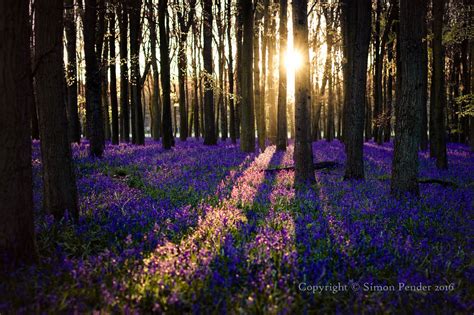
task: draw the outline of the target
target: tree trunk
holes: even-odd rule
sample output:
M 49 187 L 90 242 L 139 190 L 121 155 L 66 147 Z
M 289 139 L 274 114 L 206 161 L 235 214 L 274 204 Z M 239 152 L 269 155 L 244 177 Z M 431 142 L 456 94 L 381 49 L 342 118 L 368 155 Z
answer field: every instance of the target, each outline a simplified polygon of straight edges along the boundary
M 367 66 L 368 49 L 370 36 L 370 25 L 371 21 L 370 10 L 370 0 L 366 0 L 354 1 L 344 0 L 342 8 L 343 12 L 344 59 L 345 58 L 344 72 L 345 84 L 345 94 L 344 141 L 347 160 L 344 179 L 364 179 L 363 148 L 364 108 L 366 96 Z
M 382 143 L 383 120 L 382 113 L 382 62 L 383 56 L 380 52 L 380 26 L 382 6 L 381 0 L 377 0 L 376 4 L 375 37 L 374 53 L 375 57 L 374 86 L 374 112 L 373 114 L 375 122 L 373 130 L 374 139 L 380 146 Z
M 287 127 L 287 75 L 285 65 L 285 57 L 284 53 L 287 49 L 287 38 L 288 34 L 287 25 L 287 0 L 279 0 L 280 6 L 279 27 L 280 39 L 279 48 L 280 52 L 279 57 L 279 77 L 278 98 L 277 129 L 277 150 L 282 151 L 286 151 L 288 134 Z
M 310 70 L 308 36 L 307 5 L 307 0 L 293 0 L 292 4 L 293 14 L 293 28 L 294 48 L 302 55 L 302 67 L 295 74 L 295 146 L 294 150 L 295 172 L 295 186 L 304 183 L 311 183 L 315 182 L 313 163 L 311 132 L 310 106 L 311 102 L 310 91 Z
M 110 74 L 110 97 L 111 103 L 112 125 L 112 144 L 117 145 L 119 142 L 119 132 L 118 109 L 117 89 L 116 78 L 116 57 L 115 42 L 116 38 L 115 29 L 115 13 L 112 7 L 109 17 L 109 42 L 110 64 L 109 68 Z
M 423 103 L 423 57 L 424 50 L 422 46 L 423 34 L 422 27 L 419 26 L 424 23 L 424 19 L 426 7 L 424 0 L 400 0 L 400 30 L 399 34 L 401 59 L 401 68 L 397 70 L 401 73 L 402 80 L 401 83 L 401 94 L 399 105 L 395 109 L 396 122 L 395 127 L 394 155 L 392 165 L 392 170 L 391 193 L 397 196 L 402 196 L 407 193 L 419 195 L 418 178 L 418 150 L 420 139 L 421 128 L 420 127 Z
M 422 50 L 422 94 L 421 115 L 421 119 L 420 144 L 420 149 L 424 151 L 428 150 L 428 119 L 427 112 L 428 90 L 428 61 L 427 32 L 426 15 L 427 11 L 426 8 L 423 11 L 424 15 L 422 18 L 422 23 L 420 26 L 422 30 L 422 36 L 423 40 L 421 44 Z
M 269 8 L 270 12 L 266 15 L 269 19 L 269 26 L 267 42 L 268 48 L 268 66 L 266 74 L 267 84 L 268 88 L 266 92 L 267 92 L 269 118 L 268 135 L 269 140 L 272 144 L 276 144 L 277 130 L 277 97 L 275 89 L 276 74 L 276 70 L 274 57 L 276 53 L 276 22 L 274 10 L 270 4 Z
M 104 136 L 105 140 L 110 140 L 111 138 L 110 120 L 109 113 L 109 109 L 108 86 L 108 78 L 107 74 L 109 51 L 109 45 L 108 41 L 105 41 L 103 49 L 103 53 L 101 69 L 101 99 L 103 115 L 104 131 Z
M 445 2 L 444 0 L 433 0 L 433 57 L 432 80 L 432 91 L 430 123 L 430 152 L 432 157 L 436 157 L 436 164 L 439 169 L 446 169 L 448 166 L 446 148 L 446 136 L 444 112 L 446 105 L 446 94 L 444 80 L 444 48 L 442 42 L 442 38 L 443 18 Z
M 97 58 L 96 45 L 97 35 L 96 31 L 97 19 L 97 0 L 86 0 L 85 4 L 84 23 L 84 42 L 86 69 L 86 116 L 88 136 L 90 143 L 90 152 L 91 156 L 102 157 L 105 142 L 104 139 L 103 118 L 101 104 L 101 94 L 100 71 Z
M 130 140 L 130 123 L 129 110 L 128 71 L 128 35 L 127 37 L 128 29 L 128 5 L 124 2 L 122 2 L 118 7 L 120 11 L 119 27 L 120 33 L 120 122 L 121 126 L 120 131 L 120 137 L 122 141 L 129 142 Z
M 217 140 L 215 128 L 215 123 L 213 83 L 211 77 L 213 74 L 212 39 L 212 23 L 213 19 L 212 4 L 212 0 L 205 0 L 203 5 L 204 23 L 203 50 L 203 56 L 204 70 L 206 74 L 204 81 L 205 86 L 204 107 L 204 117 L 205 123 L 204 144 L 206 145 L 217 145 Z
M 67 68 L 67 84 L 68 126 L 69 138 L 71 142 L 80 143 L 81 135 L 81 128 L 79 120 L 78 109 L 77 78 L 76 44 L 76 40 L 77 36 L 76 31 L 76 25 L 74 4 L 74 0 L 65 0 L 64 4 L 66 11 L 64 23 L 65 21 L 66 47 L 68 59 Z
M 241 76 L 241 122 L 242 126 L 240 147 L 243 152 L 255 152 L 255 125 L 253 91 L 252 60 L 253 58 L 253 7 L 251 0 L 240 0 L 239 3 L 242 16 L 243 36 L 242 50 L 241 71 L 240 78 Z
M 253 42 L 253 68 L 254 82 L 253 80 L 254 99 L 255 113 L 257 129 L 258 144 L 261 152 L 265 152 L 265 136 L 264 121 L 265 117 L 262 117 L 261 113 L 264 106 L 261 102 L 261 90 L 260 86 L 261 81 L 260 70 L 260 64 L 261 60 L 260 51 L 260 37 L 263 36 L 262 25 L 261 21 L 263 17 L 263 13 L 260 5 L 257 2 L 255 10 L 254 25 L 255 26 Z
M 171 91 L 170 74 L 169 42 L 168 33 L 166 27 L 168 0 L 160 0 L 159 3 L 158 17 L 160 37 L 160 54 L 161 76 L 161 82 L 163 94 L 163 120 L 162 124 L 163 130 L 163 149 L 170 149 L 173 143 L 173 138 L 171 110 L 171 100 L 170 95 Z
M 40 127 L 43 173 L 43 205 L 46 212 L 53 214 L 56 220 L 61 219 L 67 210 L 74 219 L 78 219 L 77 193 L 70 146 L 67 134 L 67 119 L 64 99 L 63 80 L 64 75 L 63 62 L 63 0 L 57 0 L 53 3 L 47 0 L 36 0 L 35 5 L 35 29 L 36 93 Z
M 232 46 L 231 27 L 232 23 L 231 8 L 232 0 L 228 0 L 227 5 L 227 37 L 228 43 L 227 41 L 228 51 L 228 69 L 229 91 L 229 111 L 230 111 L 229 115 L 230 123 L 229 121 L 230 135 L 233 144 L 237 143 L 236 142 L 236 131 L 235 110 L 234 106 L 235 102 L 234 91 L 234 80 L 233 57 Z
M 131 71 L 132 113 L 134 113 L 134 119 L 132 119 L 132 123 L 134 123 L 135 135 L 135 143 L 139 145 L 145 145 L 144 136 L 144 125 L 142 105 L 141 94 L 142 87 L 141 86 L 141 80 L 139 60 L 140 50 L 140 22 L 142 2 L 141 0 L 131 1 L 130 22 L 130 47 Z
M 0 107 L 1 111 L 0 120 L 1 129 L 0 138 L 2 145 L 0 149 L 0 168 L 2 172 L 0 178 L 0 214 L 2 219 L 0 223 L 0 274 L 16 268 L 25 263 L 30 263 L 37 260 L 34 232 L 32 182 L 30 124 L 33 95 L 29 42 L 30 29 L 29 18 L 29 1 L 23 0 L 0 1 L 0 37 L 2 41 L 0 48 L 0 61 L 2 68 L 0 78 Z

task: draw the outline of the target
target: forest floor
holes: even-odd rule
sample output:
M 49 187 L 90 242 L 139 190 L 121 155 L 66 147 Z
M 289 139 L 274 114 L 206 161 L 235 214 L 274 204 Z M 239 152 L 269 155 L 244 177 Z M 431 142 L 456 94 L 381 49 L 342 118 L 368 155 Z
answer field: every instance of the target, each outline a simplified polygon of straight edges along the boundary
M 325 312 L 410 312 L 433 313 L 472 312 L 474 272 L 472 262 L 473 244 L 474 156 L 465 145 L 448 144 L 449 170 L 439 171 L 427 152 L 420 153 L 420 178 L 442 179 L 457 184 L 448 186 L 430 183 L 420 184 L 421 197 L 396 199 L 390 197 L 391 144 L 377 145 L 371 142 L 364 145 L 366 181 L 343 181 L 344 150 L 342 143 L 321 141 L 313 143 L 314 161 L 337 161 L 337 168 L 316 171 L 316 186 L 296 191 L 293 187 L 294 170 L 268 172 L 264 169 L 293 165 L 293 147 L 283 154 L 270 145 L 263 154 L 245 154 L 229 142 L 208 148 L 195 140 L 178 141 L 174 150 L 165 151 L 158 142 L 147 141 L 146 146 L 108 145 L 103 159 L 89 158 L 87 142 L 73 147 L 81 215 L 78 223 L 66 219 L 56 224 L 50 216 L 41 214 L 41 162 L 38 142 L 34 143 L 33 157 L 37 244 L 39 249 L 40 264 L 12 274 L 0 283 L 0 311 L 82 312 L 90 310 L 183 313 L 283 313 L 311 311 Z

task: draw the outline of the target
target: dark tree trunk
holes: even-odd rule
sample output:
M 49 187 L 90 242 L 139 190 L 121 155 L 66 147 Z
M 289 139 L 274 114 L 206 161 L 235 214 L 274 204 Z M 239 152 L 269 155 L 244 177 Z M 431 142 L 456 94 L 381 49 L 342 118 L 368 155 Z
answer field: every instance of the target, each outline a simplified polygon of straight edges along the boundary
M 31 155 L 30 122 L 33 99 L 33 93 L 29 44 L 30 27 L 29 20 L 29 1 L 23 0 L 0 1 L 0 37 L 2 41 L 0 48 L 0 62 L 1 66 L 0 85 L 0 107 L 1 111 L 0 120 L 1 129 L 0 138 L 2 145 L 0 149 L 0 212 L 1 217 L 0 226 L 0 274 L 5 273 L 25 263 L 32 263 L 37 259 L 34 232 L 32 180 Z
M 108 78 L 107 74 L 109 51 L 109 42 L 105 40 L 103 48 L 103 54 L 101 66 L 101 99 L 103 115 L 104 131 L 104 136 L 105 140 L 111 140 L 111 133 L 109 112 L 109 108 L 108 85 Z
M 213 88 L 213 84 L 210 76 L 213 74 L 212 39 L 212 23 L 213 19 L 212 4 L 212 0 L 204 0 L 203 9 L 204 20 L 203 53 L 203 58 L 204 70 L 206 73 L 204 80 L 205 87 L 204 106 L 204 118 L 205 122 L 204 143 L 206 145 L 217 145 L 217 140 L 215 128 L 215 121 Z
M 140 51 L 140 22 L 142 2 L 141 0 L 133 0 L 130 12 L 130 47 L 131 71 L 132 113 L 133 111 L 135 120 L 133 118 L 135 133 L 135 143 L 139 145 L 145 145 L 144 134 L 144 125 L 142 105 L 141 94 L 142 89 L 141 82 L 139 59 Z
M 221 138 L 224 142 L 228 137 L 228 129 L 227 112 L 227 108 L 225 100 L 225 88 L 224 84 L 225 70 L 225 49 L 224 45 L 225 39 L 225 28 L 226 26 L 223 21 L 225 17 L 222 12 L 221 0 L 216 1 L 217 9 L 217 14 L 218 18 L 216 22 L 217 22 L 218 36 L 218 51 L 219 59 L 218 57 L 219 67 L 219 92 L 218 107 L 220 119 Z
M 419 195 L 418 178 L 418 150 L 420 139 L 421 128 L 420 128 L 423 97 L 423 56 L 424 50 L 422 46 L 423 34 L 422 27 L 419 26 L 424 23 L 424 19 L 426 7 L 424 0 L 400 0 L 400 30 L 399 34 L 401 59 L 401 68 L 397 70 L 401 75 L 402 79 L 401 84 L 401 94 L 399 105 L 395 109 L 396 122 L 395 127 L 394 155 L 392 165 L 392 172 L 391 191 L 393 195 L 402 196 L 406 193 L 410 193 L 415 195 Z
M 233 95 L 234 93 L 234 80 L 233 57 L 232 46 L 231 27 L 232 23 L 231 12 L 231 8 L 232 0 L 228 0 L 226 9 L 227 11 L 227 30 L 228 62 L 228 69 L 229 91 L 230 96 L 229 99 L 229 115 L 230 123 L 229 121 L 230 135 L 233 144 L 237 143 L 236 142 L 236 121 L 234 104 L 235 98 Z
M 77 73 L 76 46 L 76 40 L 77 36 L 76 29 L 76 21 L 74 5 L 74 0 L 65 0 L 64 4 L 66 11 L 64 23 L 65 24 L 66 46 L 68 61 L 66 69 L 67 73 L 67 98 L 68 128 L 69 138 L 71 142 L 80 143 L 81 135 L 81 129 L 78 112 Z
M 276 49 L 276 22 L 274 10 L 271 5 L 269 7 L 270 12 L 267 15 L 269 22 L 269 27 L 267 35 L 268 55 L 268 68 L 266 73 L 267 87 L 267 93 L 268 119 L 268 138 L 272 144 L 276 144 L 277 130 L 277 97 L 275 89 L 276 73 L 275 61 Z
M 446 169 L 448 166 L 446 148 L 446 136 L 444 112 L 446 105 L 446 95 L 444 79 L 444 48 L 442 42 L 442 37 L 443 19 L 445 0 L 433 0 L 433 57 L 432 80 L 431 91 L 432 89 L 430 124 L 430 152 L 432 157 L 436 157 L 436 164 L 439 169 Z
M 77 193 L 70 146 L 67 134 L 67 120 L 63 86 L 64 71 L 63 66 L 63 1 L 37 0 L 35 4 L 35 30 L 36 92 L 41 139 L 41 145 L 43 172 L 43 205 L 46 212 L 54 215 L 55 219 L 60 220 L 67 210 L 74 219 L 78 219 Z
M 364 179 L 363 146 L 364 106 L 366 95 L 367 67 L 368 48 L 369 44 L 371 19 L 370 10 L 370 0 L 351 1 L 343 0 L 342 8 L 343 12 L 344 55 L 345 61 L 344 69 L 345 75 L 345 96 L 344 139 L 346 155 L 347 159 L 344 179 Z
M 390 44 L 387 50 L 387 59 L 388 67 L 386 95 L 386 110 L 387 120 L 385 124 L 384 137 L 384 142 L 389 142 L 391 135 L 391 117 L 392 113 L 393 93 L 393 64 L 392 66 L 393 60 L 393 43 Z
M 261 101 L 261 87 L 260 64 L 261 60 L 260 51 L 260 37 L 264 37 L 264 33 L 262 29 L 262 23 L 263 13 L 260 5 L 257 1 L 255 11 L 254 22 L 255 30 L 254 28 L 253 49 L 253 79 L 254 101 L 255 113 L 257 129 L 258 144 L 262 153 L 265 149 L 265 129 L 264 120 L 265 118 L 262 114 L 262 109 L 264 108 L 264 104 Z
M 186 78 L 187 66 L 186 43 L 189 30 L 193 22 L 195 10 L 196 0 L 191 0 L 190 2 L 181 6 L 178 10 L 177 17 L 179 28 L 179 32 L 178 41 L 179 45 L 178 52 L 178 71 L 179 93 L 180 130 L 180 140 L 185 141 L 188 136 L 187 114 L 186 97 Z M 189 12 L 187 15 L 186 13 L 189 7 Z
M 96 46 L 97 34 L 96 30 L 97 20 L 97 0 L 86 0 L 85 4 L 84 23 L 84 42 L 86 69 L 86 114 L 88 137 L 90 141 L 90 155 L 98 157 L 102 157 L 105 142 L 104 139 L 103 118 L 101 104 L 101 96 L 100 71 L 97 58 Z
M 420 25 L 422 32 L 422 36 L 423 40 L 421 44 L 422 50 L 422 88 L 421 118 L 420 127 L 421 127 L 420 134 L 420 149 L 424 151 L 428 150 L 428 117 L 427 112 L 428 90 L 428 57 L 427 34 L 427 29 L 426 16 L 427 10 L 426 7 L 423 11 L 422 23 Z
M 255 120 L 254 111 L 252 66 L 253 54 L 253 6 L 251 0 L 240 0 L 239 3 L 242 16 L 243 36 L 241 67 L 241 72 L 240 76 L 241 80 L 241 122 L 242 126 L 240 147 L 243 152 L 255 152 Z
M 116 38 L 115 29 L 115 13 L 112 7 L 109 17 L 109 42 L 110 64 L 109 68 L 110 74 L 110 91 L 111 111 L 112 119 L 111 123 L 112 129 L 112 144 L 117 145 L 119 142 L 119 132 L 118 109 L 117 89 L 116 78 L 116 57 L 115 42 Z
M 172 119 L 171 114 L 171 100 L 170 95 L 171 91 L 170 74 L 169 43 L 168 45 L 169 38 L 166 27 L 167 13 L 168 0 L 160 0 L 159 3 L 158 17 L 160 38 L 160 48 L 161 80 L 163 95 L 163 120 L 162 124 L 163 130 L 163 147 L 166 149 L 170 149 L 173 143 Z
M 382 6 L 381 0 L 376 0 L 376 9 L 375 32 L 375 43 L 374 47 L 375 63 L 374 82 L 374 112 L 373 114 L 375 122 L 373 130 L 374 140 L 381 146 L 383 133 L 382 135 L 383 128 L 382 123 L 383 119 L 381 115 L 382 113 L 382 62 L 383 56 L 380 52 L 380 26 Z
M 311 183 L 315 182 L 313 163 L 311 132 L 310 106 L 311 102 L 310 89 L 310 65 L 309 56 L 308 33 L 307 6 L 307 0 L 293 0 L 292 4 L 293 14 L 293 28 L 294 48 L 302 55 L 302 67 L 295 74 L 295 146 L 294 150 L 295 172 L 295 186 L 304 183 Z
M 287 50 L 287 36 L 288 32 L 287 27 L 287 0 L 279 0 L 280 6 L 279 27 L 280 39 L 279 70 L 278 104 L 277 121 L 277 150 L 285 151 L 287 147 L 287 139 L 288 135 L 287 126 L 287 76 L 285 65 L 285 57 L 283 52 Z
M 199 89 L 198 78 L 197 63 L 198 55 L 197 51 L 198 41 L 198 25 L 196 21 L 194 21 L 193 26 L 193 30 L 194 34 L 193 39 L 194 43 L 193 52 L 192 64 L 193 72 L 193 90 L 194 94 L 193 105 L 194 135 L 197 140 L 200 136 L 200 115 L 200 105 Z
M 157 42 L 156 24 L 155 15 L 155 11 L 154 6 L 152 0 L 147 0 L 146 4 L 147 6 L 148 14 L 147 18 L 149 24 L 150 38 L 151 63 L 153 74 L 153 86 L 151 102 L 151 131 L 153 140 L 158 141 L 160 138 L 161 112 L 160 101 L 159 76 L 156 50 Z
M 236 26 L 235 24 L 236 34 L 236 84 L 235 91 L 236 89 L 235 116 L 235 123 L 236 138 L 239 139 L 240 137 L 241 113 L 241 103 L 242 85 L 241 81 L 242 65 L 242 54 L 243 50 L 242 47 L 243 27 L 242 12 L 240 8 L 240 0 L 237 1 Z
M 121 126 L 120 131 L 120 137 L 122 141 L 129 142 L 130 140 L 130 128 L 129 105 L 129 85 L 128 81 L 129 76 L 128 63 L 128 9 L 126 2 L 122 2 L 118 7 L 120 11 L 119 25 L 120 35 L 120 83 L 120 122 Z

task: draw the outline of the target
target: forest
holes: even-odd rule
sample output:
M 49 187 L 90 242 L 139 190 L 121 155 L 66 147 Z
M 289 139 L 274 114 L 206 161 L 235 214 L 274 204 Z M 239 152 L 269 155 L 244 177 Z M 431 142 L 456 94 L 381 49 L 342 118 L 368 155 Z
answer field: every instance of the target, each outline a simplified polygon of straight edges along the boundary
M 0 0 L 0 314 L 116 313 L 135 314 L 334 314 L 382 313 L 472 314 L 474 310 L 473 262 L 474 193 L 474 0 Z

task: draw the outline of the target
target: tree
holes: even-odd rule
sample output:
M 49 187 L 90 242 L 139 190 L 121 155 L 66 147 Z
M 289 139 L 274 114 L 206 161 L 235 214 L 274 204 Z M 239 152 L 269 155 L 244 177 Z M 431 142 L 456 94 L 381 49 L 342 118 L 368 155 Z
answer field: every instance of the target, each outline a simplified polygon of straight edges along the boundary
M 178 6 L 177 13 L 177 18 L 179 30 L 178 41 L 178 62 L 179 100 L 180 126 L 180 140 L 185 141 L 188 136 L 187 112 L 186 103 L 186 79 L 187 65 L 186 44 L 188 33 L 194 19 L 196 0 L 192 0 L 187 4 L 184 3 L 178 4 L 178 0 L 175 1 Z
M 421 26 L 424 22 L 426 5 L 424 0 L 400 0 L 400 30 L 399 34 L 401 58 L 401 68 L 397 70 L 401 73 L 401 95 L 399 104 L 395 109 L 396 122 L 395 127 L 394 155 L 392 166 L 392 173 L 391 190 L 393 195 L 402 195 L 405 193 L 419 194 L 418 179 L 418 150 L 421 134 L 421 125 L 423 101 L 423 70 L 424 50 L 422 45 L 423 37 L 423 31 Z
M 139 60 L 140 48 L 140 21 L 142 4 L 142 0 L 135 0 L 131 1 L 130 20 L 130 47 L 131 69 L 131 88 L 132 110 L 135 119 L 133 119 L 135 134 L 135 143 L 141 145 L 145 145 L 144 136 L 144 126 L 141 96 L 141 81 Z
M 129 108 L 128 77 L 128 9 L 126 1 L 120 1 L 118 6 L 119 12 L 119 20 L 120 42 L 119 44 L 120 54 L 120 122 L 121 126 L 120 131 L 120 137 L 122 141 L 129 142 L 130 140 L 130 125 Z
M 311 136 L 310 105 L 310 72 L 308 37 L 307 4 L 307 0 L 293 0 L 292 4 L 293 14 L 293 27 L 294 49 L 302 55 L 302 68 L 295 73 L 295 146 L 294 150 L 295 172 L 295 185 L 303 183 L 310 183 L 315 182 L 313 163 L 312 145 Z
M 236 127 L 234 101 L 235 97 L 233 96 L 234 92 L 234 80 L 233 57 L 232 46 L 231 27 L 232 23 L 231 10 L 231 6 L 232 0 L 228 0 L 226 5 L 227 21 L 227 37 L 228 43 L 227 41 L 228 51 L 228 67 L 229 95 L 230 93 L 229 102 L 229 111 L 230 111 L 229 115 L 230 123 L 229 121 L 230 135 L 232 143 L 236 143 Z M 197 126 L 194 127 L 197 128 Z
M 374 49 L 375 61 L 374 82 L 373 80 L 374 88 L 373 94 L 374 96 L 374 113 L 375 123 L 373 129 L 374 140 L 380 145 L 382 144 L 383 130 L 381 122 L 382 120 L 382 67 L 383 54 L 379 52 L 381 47 L 380 42 L 380 26 L 382 10 L 382 0 L 376 0 L 376 7 L 375 30 L 375 42 Z
M 279 32 L 280 32 L 279 46 L 280 51 L 279 58 L 279 77 L 278 96 L 277 119 L 277 150 L 285 151 L 287 147 L 287 139 L 288 135 L 287 126 L 287 105 L 286 101 L 287 97 L 287 77 L 286 73 L 284 53 L 287 49 L 287 0 L 280 0 Z
M 68 59 L 66 70 L 67 72 L 67 102 L 68 126 L 69 138 L 71 142 L 79 143 L 81 138 L 81 128 L 79 120 L 78 109 L 77 76 L 76 39 L 77 41 L 76 24 L 76 20 L 74 4 L 74 0 L 65 0 L 64 4 L 66 11 L 64 23 L 66 39 L 66 47 Z
M 254 112 L 252 64 L 253 56 L 253 6 L 251 0 L 239 0 L 239 10 L 241 10 L 242 18 L 243 36 L 242 49 L 241 72 L 240 76 L 241 82 L 241 124 L 242 126 L 240 147 L 243 152 L 255 152 L 255 117 Z
M 445 123 L 444 112 L 446 105 L 446 94 L 444 80 L 445 73 L 444 72 L 444 48 L 442 43 L 443 19 L 445 0 L 433 0 L 433 38 L 432 42 L 433 48 L 432 77 L 430 113 L 430 155 L 436 158 L 436 164 L 439 169 L 446 169 L 448 166 L 447 161 L 446 144 Z
M 369 47 L 371 17 L 370 14 L 370 0 L 362 0 L 358 1 L 342 0 L 342 22 L 344 63 L 343 65 L 345 94 L 344 99 L 343 130 L 346 155 L 347 160 L 344 179 L 364 179 L 363 146 L 364 108 L 366 93 L 367 69 L 368 45 Z
M 203 6 L 204 24 L 203 49 L 203 59 L 205 75 L 204 82 L 205 86 L 204 107 L 204 125 L 205 129 L 204 136 L 204 145 L 217 145 L 217 139 L 215 129 L 215 124 L 213 86 L 212 78 L 213 70 L 212 47 L 212 25 L 213 21 L 212 0 L 204 0 Z
M 263 19 L 262 4 L 257 1 L 255 5 L 254 26 L 253 51 L 253 80 L 254 102 L 256 120 L 257 130 L 258 144 L 261 152 L 265 152 L 265 127 L 264 104 L 260 101 L 262 100 L 261 91 L 260 62 L 261 64 L 260 47 L 260 38 L 264 36 L 261 20 Z
M 0 48 L 0 59 L 2 63 L 2 75 L 0 75 L 0 108 L 1 112 L 0 119 L 0 140 L 2 144 L 0 148 L 0 214 L 2 218 L 0 222 L 0 272 L 15 268 L 23 263 L 28 263 L 36 261 L 36 250 L 34 234 L 32 182 L 30 124 L 33 95 L 29 42 L 30 29 L 29 20 L 29 0 L 8 0 L 0 2 L 0 37 L 2 41 Z
M 163 96 L 163 115 L 162 119 L 163 135 L 163 147 L 166 149 L 170 149 L 173 144 L 172 122 L 171 113 L 171 100 L 170 95 L 171 91 L 170 74 L 169 40 L 169 33 L 166 28 L 167 10 L 168 0 L 160 0 L 159 3 L 158 16 L 160 40 L 160 49 L 161 81 Z
M 109 67 L 110 77 L 110 98 L 111 104 L 112 124 L 112 144 L 117 145 L 119 142 L 119 132 L 118 109 L 117 89 L 116 78 L 116 58 L 115 43 L 116 39 L 115 28 L 115 8 L 111 7 L 109 13 L 109 43 L 110 63 Z
M 36 0 L 35 5 L 35 83 L 40 131 L 43 172 L 43 205 L 46 212 L 52 214 L 58 220 L 62 218 L 67 210 L 74 219 L 78 218 L 77 192 L 70 145 L 67 133 L 67 120 L 63 84 L 64 75 L 63 60 L 63 0 Z
M 147 6 L 148 13 L 147 17 L 149 25 L 150 33 L 150 40 L 151 62 L 152 69 L 153 75 L 153 90 L 152 94 L 151 115 L 151 128 L 152 138 L 155 140 L 159 140 L 160 136 L 161 114 L 160 100 L 159 77 L 157 57 L 156 49 L 157 43 L 156 23 L 155 16 L 155 11 L 152 0 L 147 0 L 146 4 Z
M 86 70 L 86 111 L 87 131 L 90 142 L 90 152 L 91 156 L 102 157 L 105 143 L 104 134 L 103 118 L 101 104 L 101 88 L 100 71 L 98 63 L 99 47 L 96 51 L 96 42 L 100 37 L 96 30 L 97 22 L 97 0 L 85 0 L 84 27 L 84 43 Z

